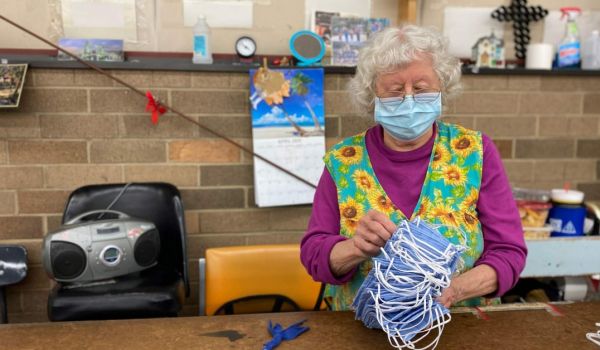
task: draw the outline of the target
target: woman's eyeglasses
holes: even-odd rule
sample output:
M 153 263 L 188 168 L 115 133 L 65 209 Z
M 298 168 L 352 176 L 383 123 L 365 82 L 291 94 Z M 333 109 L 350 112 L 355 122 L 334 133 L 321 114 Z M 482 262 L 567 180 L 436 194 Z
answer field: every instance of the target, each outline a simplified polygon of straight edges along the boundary
M 385 104 L 400 103 L 404 102 L 407 96 L 412 96 L 415 102 L 424 104 L 436 102 L 441 96 L 441 91 L 437 90 L 422 90 L 418 92 L 411 95 L 408 95 L 401 91 L 390 91 L 377 95 L 381 103 Z

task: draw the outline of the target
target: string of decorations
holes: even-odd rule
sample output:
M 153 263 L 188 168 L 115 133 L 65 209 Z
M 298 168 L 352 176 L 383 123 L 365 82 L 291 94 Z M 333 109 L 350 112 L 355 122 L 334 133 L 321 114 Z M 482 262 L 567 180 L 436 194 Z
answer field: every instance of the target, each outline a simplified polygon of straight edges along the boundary
M 37 34 L 0 14 L 0 19 L 20 30 L 32 36 L 59 51 L 72 58 L 81 64 L 93 70 L 127 88 L 133 92 L 145 98 L 147 102 L 146 111 L 151 113 L 151 120 L 153 124 L 157 124 L 161 115 L 169 111 L 208 132 L 224 140 L 245 152 L 296 179 L 312 188 L 316 188 L 316 185 L 302 177 L 290 171 L 268 159 L 254 152 L 249 148 L 217 131 L 205 125 L 164 102 L 159 100 L 149 91 L 143 91 L 104 70 L 93 63 L 82 59 L 71 52 L 53 43 L 47 39 Z

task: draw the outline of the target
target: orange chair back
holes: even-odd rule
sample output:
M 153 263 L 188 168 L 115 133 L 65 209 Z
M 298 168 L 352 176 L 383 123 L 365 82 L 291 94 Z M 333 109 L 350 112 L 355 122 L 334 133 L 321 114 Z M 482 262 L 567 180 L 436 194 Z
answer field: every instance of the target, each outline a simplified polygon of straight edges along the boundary
M 211 248 L 206 250 L 205 267 L 205 315 L 213 315 L 229 302 L 242 299 L 277 295 L 285 297 L 291 300 L 302 310 L 311 310 L 315 307 L 320 291 L 321 283 L 313 281 L 312 277 L 307 273 L 300 261 L 300 248 L 298 244 L 264 245 Z M 264 309 L 264 303 L 258 303 L 260 310 L 247 310 L 243 312 L 270 312 L 270 309 Z

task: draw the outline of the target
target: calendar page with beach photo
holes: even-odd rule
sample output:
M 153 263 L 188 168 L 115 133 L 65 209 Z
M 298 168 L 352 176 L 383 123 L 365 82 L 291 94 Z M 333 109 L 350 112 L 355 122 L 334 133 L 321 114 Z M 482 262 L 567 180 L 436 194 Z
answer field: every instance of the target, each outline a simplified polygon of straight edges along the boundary
M 276 69 L 261 68 L 250 70 L 250 103 L 253 132 L 253 148 L 254 152 L 311 183 L 316 185 L 323 170 L 323 158 L 325 151 L 325 117 L 323 91 L 324 69 Z M 262 207 L 305 204 L 313 202 L 314 188 L 255 157 L 254 168 L 255 201 L 257 206 Z

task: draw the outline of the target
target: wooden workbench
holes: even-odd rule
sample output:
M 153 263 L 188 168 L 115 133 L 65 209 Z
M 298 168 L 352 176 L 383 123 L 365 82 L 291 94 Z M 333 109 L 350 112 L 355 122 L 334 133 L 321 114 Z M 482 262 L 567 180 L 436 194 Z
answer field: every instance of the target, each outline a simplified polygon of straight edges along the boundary
M 260 349 L 269 338 L 266 328 L 269 319 L 281 323 L 285 326 L 302 319 L 307 319 L 306 324 L 312 329 L 295 340 L 283 343 L 276 349 L 328 349 L 392 349 L 384 333 L 379 330 L 370 330 L 354 319 L 354 314 L 350 312 L 303 312 L 270 314 L 131 320 L 0 325 L 0 349 L 61 349 L 140 349 L 145 350 L 168 349 Z M 471 313 L 455 313 L 451 322 L 447 325 L 437 349 L 510 349 L 545 350 L 596 349 L 600 348 L 587 340 L 584 334 L 597 331 L 596 322 L 600 322 L 600 303 L 577 303 L 556 306 L 563 316 L 556 316 L 543 309 L 522 311 L 488 311 L 482 320 Z M 231 341 L 226 335 L 233 336 Z

